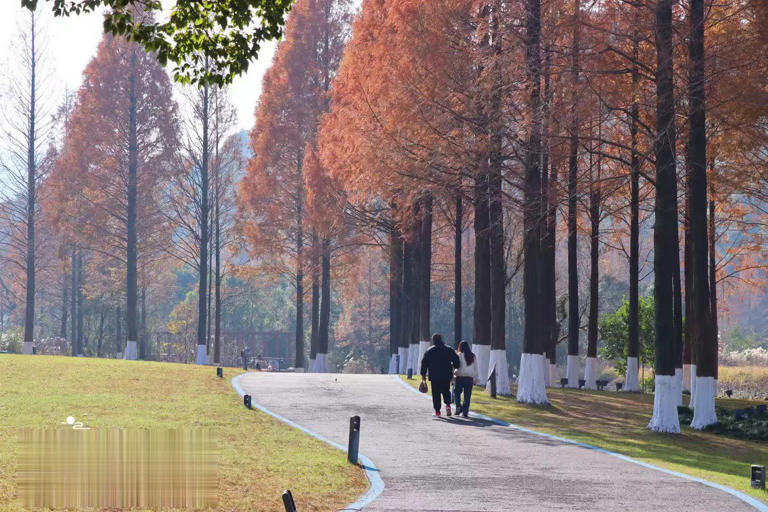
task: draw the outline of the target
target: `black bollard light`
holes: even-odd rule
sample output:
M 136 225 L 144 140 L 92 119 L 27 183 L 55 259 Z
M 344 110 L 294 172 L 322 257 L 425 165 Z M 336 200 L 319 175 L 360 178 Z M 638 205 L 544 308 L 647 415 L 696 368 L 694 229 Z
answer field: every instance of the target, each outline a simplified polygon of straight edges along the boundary
M 727 390 L 725 391 L 727 392 L 725 392 L 728 398 L 731 398 L 733 394 L 733 391 L 729 389 Z
M 398 353 L 396 356 L 396 368 L 395 370 L 398 375 L 400 372 L 400 356 Z
M 216 373 L 218 378 L 223 378 L 223 368 L 221 367 L 217 367 Z
M 246 371 L 248 370 L 247 363 L 247 357 L 246 352 L 244 349 L 242 352 L 241 350 L 241 355 L 243 367 L 243 370 Z
M 251 395 L 246 394 L 243 398 L 244 406 L 249 409 L 253 408 L 252 407 L 252 399 Z
M 286 512 L 298 512 L 290 490 L 285 490 L 282 495 L 282 498 L 285 509 Z
M 765 490 L 766 488 L 766 479 L 765 466 L 759 465 L 751 465 L 751 487 L 753 488 Z
M 354 416 L 350 418 L 349 436 L 348 453 L 348 460 L 350 463 L 357 464 L 358 462 L 359 441 L 360 435 L 360 426 L 361 420 L 359 416 Z
M 410 381 L 411 380 L 413 376 L 413 372 L 412 368 L 408 368 L 407 373 L 407 377 Z
M 491 398 L 496 398 L 497 394 L 496 372 L 495 366 L 489 378 L 490 382 L 490 394 Z

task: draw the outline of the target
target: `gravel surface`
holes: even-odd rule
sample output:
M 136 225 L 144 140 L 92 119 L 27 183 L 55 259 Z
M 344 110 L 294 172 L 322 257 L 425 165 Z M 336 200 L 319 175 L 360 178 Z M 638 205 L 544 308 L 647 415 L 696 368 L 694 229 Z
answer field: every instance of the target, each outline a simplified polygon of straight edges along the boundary
M 355 414 L 361 417 L 360 452 L 369 457 L 379 469 L 385 484 L 383 494 L 365 509 L 371 511 L 540 511 L 559 510 L 594 512 L 655 511 L 737 512 L 756 510 L 747 504 L 723 491 L 624 461 L 600 452 L 522 432 L 477 419 L 432 418 L 431 402 L 407 390 L 390 375 L 251 373 L 241 379 L 240 384 L 256 403 L 342 445 L 347 445 L 349 418 Z

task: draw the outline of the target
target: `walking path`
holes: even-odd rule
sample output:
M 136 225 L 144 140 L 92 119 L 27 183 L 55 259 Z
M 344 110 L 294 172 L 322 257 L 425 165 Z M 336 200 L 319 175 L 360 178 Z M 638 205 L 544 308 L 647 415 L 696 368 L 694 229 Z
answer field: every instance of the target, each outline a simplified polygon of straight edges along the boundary
M 360 453 L 369 457 L 377 467 L 385 486 L 379 497 L 365 507 L 366 511 L 566 511 L 605 512 L 649 510 L 655 511 L 737 512 L 757 510 L 743 501 L 721 490 L 563 441 L 513 429 L 479 418 L 431 418 L 431 403 L 405 387 L 391 376 L 380 375 L 249 373 L 238 378 L 237 384 L 253 398 L 253 402 L 333 442 L 346 446 L 350 416 L 361 416 Z

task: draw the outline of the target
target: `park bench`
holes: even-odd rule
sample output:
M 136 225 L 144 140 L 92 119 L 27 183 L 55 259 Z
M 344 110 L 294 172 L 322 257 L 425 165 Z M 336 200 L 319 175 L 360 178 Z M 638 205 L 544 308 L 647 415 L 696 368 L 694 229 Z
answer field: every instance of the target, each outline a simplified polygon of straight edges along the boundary
M 566 378 L 561 378 L 560 381 L 561 388 L 563 388 L 563 390 L 568 383 L 568 379 Z
M 597 389 L 601 391 L 605 389 L 609 383 L 608 380 L 597 380 L 596 383 Z
M 586 383 L 586 380 L 584 379 L 579 379 L 578 383 L 578 387 L 579 389 L 583 389 Z
M 616 382 L 615 384 L 617 393 L 618 392 L 621 391 L 623 387 L 623 383 L 621 382 Z

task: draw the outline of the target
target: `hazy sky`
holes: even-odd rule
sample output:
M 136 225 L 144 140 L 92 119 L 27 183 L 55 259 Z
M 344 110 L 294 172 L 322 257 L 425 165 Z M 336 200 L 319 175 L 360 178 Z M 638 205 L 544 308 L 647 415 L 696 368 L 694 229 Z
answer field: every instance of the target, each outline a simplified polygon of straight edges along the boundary
M 95 53 L 97 45 L 102 35 L 101 14 L 80 15 L 69 18 L 54 18 L 50 12 L 50 6 L 44 1 L 40 1 L 41 7 L 44 11 L 43 32 L 48 41 L 47 50 L 47 71 L 50 75 L 49 83 L 53 94 L 63 98 L 65 88 L 73 92 L 79 88 L 84 68 Z M 271 63 L 275 47 L 274 43 L 264 44 L 258 61 L 252 62 L 248 73 L 236 79 L 231 87 L 231 97 L 238 113 L 238 128 L 249 129 L 253 123 L 253 114 L 260 93 L 262 76 Z M 12 48 L 12 44 L 18 32 L 18 22 L 24 16 L 28 16 L 28 11 L 20 7 L 20 0 L 0 0 L 0 65 L 4 71 L 18 67 Z M 8 86 L 2 82 L 7 73 L 0 73 L 0 91 Z

